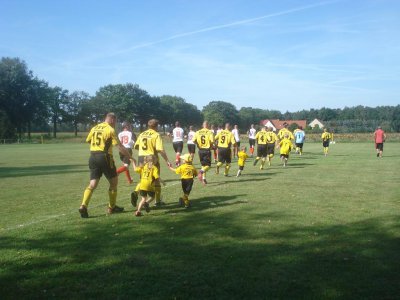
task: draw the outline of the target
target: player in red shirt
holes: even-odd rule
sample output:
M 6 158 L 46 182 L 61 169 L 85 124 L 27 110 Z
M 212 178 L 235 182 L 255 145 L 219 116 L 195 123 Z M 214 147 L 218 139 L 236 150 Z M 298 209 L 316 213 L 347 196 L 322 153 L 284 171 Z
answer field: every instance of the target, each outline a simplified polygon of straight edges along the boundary
M 383 149 L 383 143 L 384 143 L 386 139 L 386 135 L 384 131 L 382 130 L 381 126 L 378 126 L 376 131 L 374 133 L 374 138 L 375 146 L 377 154 L 377 157 L 382 157 Z

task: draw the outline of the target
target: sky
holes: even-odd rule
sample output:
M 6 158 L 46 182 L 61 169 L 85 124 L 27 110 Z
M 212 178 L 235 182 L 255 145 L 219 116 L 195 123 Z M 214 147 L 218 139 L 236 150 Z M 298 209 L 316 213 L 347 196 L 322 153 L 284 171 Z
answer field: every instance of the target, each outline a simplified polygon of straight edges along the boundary
M 283 112 L 322 107 L 339 108 L 361 105 L 372 106 L 400 104 L 400 0 L 339 0 L 335 1 L 291 0 L 157 0 L 68 0 L 0 0 L 0 57 L 18 57 L 24 60 L 37 77 L 72 91 L 83 90 L 92 95 L 103 85 L 133 82 L 153 95 L 174 95 L 182 97 L 200 109 L 211 101 L 227 101 L 239 108 L 248 107 L 279 110 Z

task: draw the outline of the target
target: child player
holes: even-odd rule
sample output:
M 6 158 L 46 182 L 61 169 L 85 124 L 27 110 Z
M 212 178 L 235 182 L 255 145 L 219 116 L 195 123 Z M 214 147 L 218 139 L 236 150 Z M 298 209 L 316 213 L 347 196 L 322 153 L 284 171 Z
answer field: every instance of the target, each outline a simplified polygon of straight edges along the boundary
M 285 133 L 283 138 L 280 142 L 279 144 L 280 148 L 280 156 L 283 163 L 283 166 L 286 167 L 288 161 L 289 155 L 292 149 L 293 149 L 293 145 L 290 139 L 289 138 L 290 135 L 286 133 Z
M 194 180 L 192 179 L 198 175 L 196 168 L 192 165 L 192 158 L 190 154 L 186 154 L 181 156 L 181 159 L 185 162 L 179 166 L 179 167 L 175 169 L 171 167 L 170 166 L 170 170 L 181 176 L 181 182 L 183 193 L 183 197 L 179 198 L 179 202 L 180 206 L 185 206 L 185 208 L 190 208 L 191 204 L 189 198 L 190 193 L 192 189 Z
M 159 175 L 158 168 L 155 167 L 153 161 L 153 156 L 146 156 L 145 158 L 144 165 L 141 167 L 137 166 L 134 160 L 132 158 L 132 164 L 135 171 L 140 174 L 140 181 L 138 186 L 139 190 L 139 194 L 141 195 L 141 200 L 135 213 L 136 217 L 142 216 L 141 209 L 145 208 L 146 212 L 150 211 L 149 203 L 154 199 L 155 195 L 155 186 L 154 184 L 157 179 L 159 179 Z
M 244 168 L 245 162 L 248 157 L 247 153 L 246 152 L 246 147 L 244 146 L 242 146 L 240 151 L 238 153 L 238 163 L 239 169 L 237 173 L 237 177 L 239 177 Z

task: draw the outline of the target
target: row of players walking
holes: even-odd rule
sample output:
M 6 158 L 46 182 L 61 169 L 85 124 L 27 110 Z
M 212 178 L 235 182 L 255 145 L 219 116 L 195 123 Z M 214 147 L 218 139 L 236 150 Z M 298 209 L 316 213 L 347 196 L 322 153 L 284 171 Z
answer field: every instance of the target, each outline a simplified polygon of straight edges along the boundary
M 164 148 L 162 138 L 158 131 L 158 121 L 153 119 L 148 122 L 148 129 L 140 134 L 137 138 L 132 131 L 129 123 L 124 123 L 122 132 L 117 136 L 114 128 L 117 123 L 116 115 L 108 112 L 104 122 L 97 125 L 92 128 L 86 140 L 90 145 L 90 156 L 89 160 L 90 178 L 89 184 L 85 190 L 79 212 L 82 218 L 88 218 L 88 206 L 93 193 L 97 186 L 103 174 L 109 182 L 109 197 L 108 214 L 122 212 L 123 208 L 116 205 L 118 178 L 118 174 L 125 173 L 129 184 L 133 182 L 128 168 L 131 162 L 135 172 L 139 173 L 140 180 L 131 196 L 131 204 L 137 208 L 134 215 L 141 216 L 143 210 L 150 211 L 149 203 L 155 199 L 155 206 L 161 206 L 161 186 L 163 182 L 160 176 L 160 167 L 159 154 L 163 159 L 170 170 L 180 175 L 183 194 L 178 203 L 188 209 L 191 205 L 189 197 L 193 184 L 193 179 L 197 176 L 203 185 L 207 185 L 207 173 L 212 166 L 212 155 L 216 164 L 216 174 L 219 174 L 220 168 L 224 166 L 224 175 L 228 176 L 233 157 L 238 159 L 238 170 L 236 176 L 239 177 L 244 169 L 245 163 L 248 156 L 245 146 L 240 147 L 240 133 L 236 124 L 231 131 L 231 125 L 227 122 L 224 129 L 220 127 L 216 130 L 205 121 L 201 129 L 195 132 L 191 125 L 186 136 L 178 121 L 170 134 L 175 152 L 175 168 L 173 168 Z M 284 167 L 287 165 L 290 153 L 294 147 L 292 141 L 295 142 L 296 153 L 302 156 L 305 133 L 301 127 L 297 128 L 293 133 L 289 131 L 286 124 L 276 135 L 271 127 L 263 126 L 258 133 L 253 124 L 247 133 L 250 146 L 250 155 L 253 156 L 257 144 L 256 157 L 254 161 L 254 166 L 260 161 L 260 169 L 263 170 L 266 163 L 270 165 L 276 148 L 279 148 L 281 159 Z M 123 165 L 117 169 L 114 164 L 112 149 L 113 145 L 117 145 Z M 326 130 L 322 135 L 325 156 L 327 155 L 331 135 Z M 201 167 L 198 171 L 192 163 L 197 149 Z M 187 142 L 188 154 L 182 155 L 185 138 Z M 132 156 L 132 149 L 137 149 L 139 159 L 135 160 Z M 137 203 L 139 196 L 141 196 L 141 202 Z

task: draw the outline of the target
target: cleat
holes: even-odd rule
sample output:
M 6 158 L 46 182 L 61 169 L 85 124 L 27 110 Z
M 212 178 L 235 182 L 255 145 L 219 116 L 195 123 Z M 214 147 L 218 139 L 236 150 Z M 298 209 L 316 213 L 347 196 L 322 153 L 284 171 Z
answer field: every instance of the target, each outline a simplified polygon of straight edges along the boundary
M 131 203 L 133 207 L 136 207 L 137 205 L 138 195 L 136 191 L 135 191 L 131 193 Z
M 256 166 L 258 162 L 257 158 L 255 161 L 254 159 L 253 166 Z
M 83 205 L 79 208 L 79 212 L 81 216 L 81 218 L 86 218 L 90 217 L 88 215 L 87 207 Z
M 142 216 L 142 213 L 140 211 L 136 211 L 135 214 L 136 217 L 138 217 Z
M 108 206 L 107 212 L 108 214 L 119 213 L 123 212 L 125 210 L 123 209 L 125 208 L 121 207 L 115 205 L 113 208 L 109 207 Z
M 182 207 L 184 206 L 184 201 L 182 197 L 180 197 L 179 200 L 179 206 Z
M 149 203 L 145 202 L 144 205 L 145 210 L 148 214 L 150 212 L 150 208 Z
M 185 204 L 185 209 L 188 209 L 192 207 L 191 202 L 187 203 L 189 204 Z
M 225 178 L 226 177 L 230 176 L 228 174 L 224 174 Z
M 165 205 L 165 202 L 161 201 L 157 202 L 154 203 L 154 207 L 160 207 Z
M 208 183 L 206 179 L 203 179 L 202 181 L 203 185 L 207 185 Z

